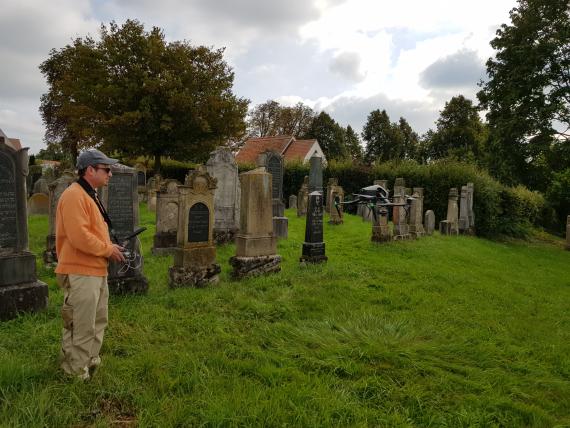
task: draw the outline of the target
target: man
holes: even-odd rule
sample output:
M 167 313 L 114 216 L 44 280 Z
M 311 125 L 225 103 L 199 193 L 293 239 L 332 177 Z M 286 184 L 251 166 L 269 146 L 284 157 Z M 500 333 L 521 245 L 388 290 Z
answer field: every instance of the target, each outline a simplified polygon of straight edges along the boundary
M 98 150 L 93 149 L 82 152 L 78 157 L 77 167 L 80 178 L 63 192 L 58 203 L 56 217 L 56 248 L 58 263 L 56 271 L 58 283 L 64 292 L 64 300 L 61 313 L 64 323 L 61 356 L 61 367 L 67 373 L 85 381 L 90 378 L 90 369 L 95 369 L 101 362 L 99 353 L 108 319 L 108 296 L 107 273 L 108 259 L 116 261 L 124 261 L 123 248 L 111 242 L 109 230 L 110 220 L 104 208 L 98 199 L 96 189 L 107 184 L 112 175 L 110 165 L 117 163 L 116 159 L 109 158 Z

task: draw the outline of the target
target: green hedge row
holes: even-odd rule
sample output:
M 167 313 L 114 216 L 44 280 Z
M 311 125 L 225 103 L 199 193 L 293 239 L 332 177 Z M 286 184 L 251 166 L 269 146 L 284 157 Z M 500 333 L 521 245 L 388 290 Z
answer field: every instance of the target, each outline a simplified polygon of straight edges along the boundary
M 521 186 L 513 188 L 505 186 L 492 178 L 485 172 L 471 165 L 453 161 L 442 161 L 427 165 L 420 165 L 414 162 L 388 162 L 371 167 L 332 162 L 323 169 L 323 183 L 325 187 L 329 177 L 338 178 L 339 183 L 343 188 L 348 199 L 351 193 L 357 192 L 360 188 L 370 185 L 377 179 L 388 179 L 388 187 L 392 190 L 396 178 L 401 177 L 405 179 L 407 187 L 424 187 L 424 210 L 433 209 L 437 221 L 446 217 L 449 188 L 456 187 L 460 190 L 462 185 L 473 182 L 475 187 L 474 204 L 476 231 L 478 235 L 489 237 L 500 235 L 520 237 L 527 236 L 533 225 L 541 225 L 545 204 L 544 196 L 536 192 L 532 192 Z M 296 163 L 290 163 L 285 166 L 284 181 L 284 195 L 287 199 L 292 194 L 297 194 L 305 175 L 309 175 L 309 166 Z

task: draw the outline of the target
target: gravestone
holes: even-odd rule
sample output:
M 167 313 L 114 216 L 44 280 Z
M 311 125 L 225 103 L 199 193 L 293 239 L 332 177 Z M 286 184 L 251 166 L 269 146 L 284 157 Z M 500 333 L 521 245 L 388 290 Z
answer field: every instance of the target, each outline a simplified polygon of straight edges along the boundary
M 413 188 L 413 192 L 410 210 L 410 219 L 409 232 L 411 237 L 418 238 L 425 235 L 425 230 L 423 224 L 423 203 L 424 197 L 423 193 L 424 189 L 422 188 Z
M 470 234 L 469 216 L 468 211 L 469 213 L 469 192 L 467 186 L 461 186 L 461 192 L 459 206 L 459 220 L 458 225 L 459 233 L 466 234 Z
M 375 207 L 376 211 L 376 215 L 373 222 L 372 228 L 372 232 L 371 241 L 374 242 L 379 243 L 392 241 L 393 237 L 388 221 L 388 209 L 382 205 L 378 202 Z
M 220 265 L 216 263 L 216 249 L 213 230 L 215 220 L 214 209 L 214 195 L 217 183 L 215 178 L 209 175 L 205 167 L 201 167 L 187 175 L 184 185 L 178 187 L 179 195 L 177 246 L 174 253 L 174 265 L 169 268 L 170 288 L 185 287 L 205 287 L 218 282 L 221 270 Z
M 425 231 L 427 235 L 432 235 L 434 231 L 435 227 L 435 215 L 433 211 L 429 210 L 425 212 L 424 221 L 424 225 Z
M 271 151 L 266 151 L 259 156 L 258 161 L 258 165 L 266 168 L 266 171 L 271 174 L 272 180 L 272 194 L 273 216 L 272 220 L 274 229 L 274 235 L 278 238 L 287 238 L 288 234 L 288 220 L 284 215 L 284 204 L 282 200 L 283 196 L 283 157 L 278 153 Z
M 380 180 L 374 180 L 373 184 L 376 185 L 378 185 L 382 187 L 386 190 L 388 190 L 388 180 L 383 180 L 384 179 Z
M 295 195 L 290 195 L 289 200 L 289 208 L 292 209 L 297 209 L 297 196 Z
M 54 181 L 49 186 L 49 203 L 48 226 L 48 235 L 46 238 L 46 250 L 44 251 L 43 258 L 45 264 L 54 266 L 57 262 L 57 256 L 56 254 L 55 239 L 56 215 L 58 202 L 64 190 L 72 184 L 77 178 L 73 172 L 69 170 L 65 170 L 61 176 L 61 177 Z
M 147 181 L 147 207 L 149 211 L 156 211 L 156 203 L 157 193 L 160 189 L 163 180 L 161 174 L 156 174 Z
M 49 194 L 48 180 L 42 175 L 34 184 L 32 194 L 36 194 L 41 193 L 46 195 L 50 195 Z
M 343 223 L 343 216 L 344 212 L 342 203 L 344 202 L 344 191 L 342 187 L 337 184 L 333 184 L 330 188 L 330 203 L 331 205 L 330 210 L 330 214 L 328 223 L 332 225 L 338 225 Z
M 138 195 L 139 203 L 147 201 L 147 189 L 146 170 L 147 172 L 146 166 L 140 163 L 137 163 L 134 168 L 135 168 L 137 180 L 137 191 Z
M 107 186 L 99 189 L 100 200 L 106 209 L 112 222 L 114 236 L 120 244 L 139 227 L 139 209 L 136 172 L 134 168 L 119 164 L 113 164 L 111 168 L 112 175 Z M 109 292 L 114 295 L 133 294 L 142 294 L 148 292 L 148 282 L 143 273 L 143 259 L 141 245 L 138 238 L 132 238 L 126 247 L 128 251 L 128 262 L 109 261 L 108 270 L 108 278 Z
M 153 246 L 151 251 L 153 255 L 160 255 L 173 254 L 177 244 L 177 235 L 179 219 L 179 195 L 178 186 L 166 185 L 161 188 L 161 190 L 157 191 L 156 224 Z
M 332 189 L 334 186 L 338 186 L 338 179 L 336 178 L 329 178 L 327 185 L 326 191 L 325 208 L 325 212 L 330 213 L 331 208 L 334 202 L 332 198 Z
M 272 208 L 271 175 L 262 167 L 240 174 L 241 192 L 240 215 L 240 229 L 236 237 L 236 255 L 230 258 L 230 263 L 233 268 L 231 276 L 236 279 L 280 271 L 281 256 L 277 255 L 276 238 L 273 233 Z
M 221 244 L 234 241 L 237 232 L 239 228 L 240 192 L 241 192 L 239 180 L 238 167 L 233 154 L 228 148 L 220 147 L 211 153 L 210 157 L 206 164 L 206 168 L 208 173 L 217 180 L 217 188 L 215 189 L 214 204 L 215 213 L 214 236 L 216 243 Z
M 323 185 L 322 162 L 322 158 L 315 153 L 311 156 L 310 161 L 310 172 L 308 186 L 308 194 L 316 191 L 321 193 L 322 196 L 323 192 Z
M 26 181 L 29 161 L 27 152 L 28 148 L 15 149 L 7 144 L 8 138 L 0 129 L 0 320 L 7 320 L 15 318 L 21 312 L 34 312 L 45 309 L 48 303 L 48 288 L 46 284 L 37 280 L 35 256 L 28 250 L 27 200 Z
M 404 206 L 403 205 L 393 206 L 393 213 L 392 220 L 394 225 L 393 238 L 396 240 L 401 240 L 410 239 L 410 236 L 408 220 L 408 215 Z M 406 195 L 405 180 L 402 178 L 396 178 L 394 186 L 394 203 L 401 204 L 406 204 Z
M 458 206 L 457 202 L 458 198 L 458 193 L 457 188 L 451 188 L 449 192 L 448 200 L 448 204 L 447 215 L 446 220 L 440 221 L 440 233 L 444 235 L 456 235 L 459 233 L 458 222 Z
M 304 181 L 299 191 L 297 201 L 297 217 L 306 216 L 308 201 L 308 197 L 309 177 L 305 175 Z
M 49 212 L 49 196 L 43 193 L 36 193 L 29 197 L 27 204 L 28 215 L 47 215 Z
M 472 182 L 468 182 L 470 183 L 467 183 L 468 193 L 468 217 L 470 232 L 471 234 L 475 234 L 475 225 L 474 202 L 474 185 Z
M 569 250 L 570 250 L 570 216 L 569 214 L 567 218 L 566 231 L 566 249 Z
M 301 263 L 309 263 L 313 264 L 327 261 L 327 257 L 325 254 L 325 244 L 323 240 L 323 194 L 317 191 L 314 191 L 309 194 L 309 202 L 306 219 L 305 240 L 303 244 L 302 253 L 300 260 Z

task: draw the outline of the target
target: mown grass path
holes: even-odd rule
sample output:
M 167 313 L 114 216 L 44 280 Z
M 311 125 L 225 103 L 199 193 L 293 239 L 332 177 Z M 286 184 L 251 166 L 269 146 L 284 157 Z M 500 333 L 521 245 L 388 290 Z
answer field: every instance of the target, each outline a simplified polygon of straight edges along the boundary
M 149 228 L 142 238 L 145 255 L 145 273 L 151 283 L 148 296 L 111 297 L 110 322 L 102 352 L 103 364 L 90 383 L 82 384 L 65 378 L 56 367 L 61 328 L 59 313 L 62 296 L 51 273 L 38 261 L 38 276 L 50 285 L 49 310 L 0 324 L 0 426 L 284 426 L 538 426 L 570 426 L 570 253 L 552 244 L 500 243 L 469 237 L 434 236 L 415 241 L 376 245 L 370 243 L 370 224 L 350 215 L 342 226 L 324 226 L 328 264 L 300 267 L 299 263 L 305 223 L 288 210 L 290 239 L 279 241 L 279 254 L 283 255 L 282 273 L 239 282 L 230 281 L 228 258 L 234 254 L 233 244 L 218 248 L 218 261 L 222 266 L 221 283 L 212 289 L 167 289 L 169 258 L 150 256 L 155 218 L 142 207 L 141 224 Z M 40 256 L 48 228 L 45 216 L 30 218 L 31 249 Z

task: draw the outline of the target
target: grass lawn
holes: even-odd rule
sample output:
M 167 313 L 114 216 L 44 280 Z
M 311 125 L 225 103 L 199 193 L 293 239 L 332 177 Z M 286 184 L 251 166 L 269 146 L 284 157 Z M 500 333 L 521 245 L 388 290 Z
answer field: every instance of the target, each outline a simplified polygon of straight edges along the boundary
M 229 280 L 229 259 L 236 251 L 233 245 L 219 247 L 217 256 L 222 268 L 219 286 L 205 289 L 168 289 L 169 258 L 150 255 L 154 231 L 154 215 L 142 207 L 140 224 L 149 227 L 142 237 L 145 256 L 145 273 L 150 283 L 148 296 L 111 297 L 109 326 L 102 351 L 103 365 L 88 384 L 66 378 L 56 366 L 62 325 L 58 312 L 63 298 L 52 273 L 40 262 L 48 227 L 45 215 L 30 218 L 30 247 L 38 256 L 38 277 L 49 284 L 50 299 L 48 311 L 0 323 L 0 426 L 50 427 L 81 426 L 415 426 L 419 427 L 570 426 L 570 252 L 562 250 L 560 243 L 501 243 L 470 237 L 443 237 L 438 234 L 415 241 L 375 245 L 370 242 L 371 225 L 347 214 L 344 226 L 325 225 L 327 264 L 303 267 L 299 265 L 305 222 L 288 209 L 290 239 L 279 241 L 278 252 L 283 258 L 281 273 L 238 282 Z

